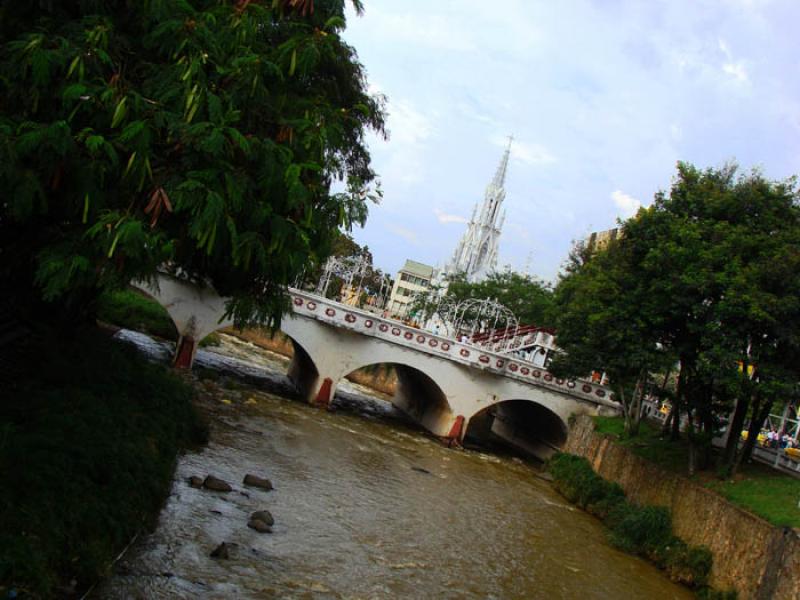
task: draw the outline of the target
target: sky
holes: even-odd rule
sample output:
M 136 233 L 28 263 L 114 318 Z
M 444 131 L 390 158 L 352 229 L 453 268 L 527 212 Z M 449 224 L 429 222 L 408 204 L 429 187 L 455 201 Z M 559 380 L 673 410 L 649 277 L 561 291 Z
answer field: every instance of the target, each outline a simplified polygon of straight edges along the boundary
M 744 169 L 758 168 L 770 179 L 784 179 L 800 171 L 800 3 L 796 0 L 505 0 L 496 3 L 483 0 L 365 0 L 365 15 L 350 14 L 344 37 L 357 51 L 373 92 L 387 96 L 389 141 L 370 135 L 369 144 L 384 195 L 380 205 L 372 205 L 366 227 L 354 230 L 355 240 L 371 249 L 376 266 L 394 274 L 407 258 L 440 267 L 451 257 L 475 202 L 480 202 L 500 160 L 509 135 L 515 136 L 506 184 L 507 220 L 500 240 L 499 263 L 553 282 L 574 241 L 611 227 L 652 202 L 655 192 L 668 189 L 679 159 L 703 168 L 735 161 Z

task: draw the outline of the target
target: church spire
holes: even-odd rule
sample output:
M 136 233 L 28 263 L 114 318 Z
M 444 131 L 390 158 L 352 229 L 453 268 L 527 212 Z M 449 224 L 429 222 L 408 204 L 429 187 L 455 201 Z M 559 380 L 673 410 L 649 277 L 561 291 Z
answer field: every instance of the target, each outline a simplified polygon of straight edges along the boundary
M 491 184 L 500 189 L 504 186 L 510 154 L 510 150 L 513 139 L 513 135 L 508 136 L 508 144 Z
M 448 274 L 464 273 L 471 282 L 483 280 L 496 267 L 499 241 L 505 219 L 505 211 L 500 210 L 506 194 L 504 187 L 513 137 L 509 136 L 509 141 L 494 177 L 485 190 L 483 202 L 479 212 L 476 205 L 466 230 L 450 262 L 444 271 Z M 500 220 L 498 225 L 498 215 Z

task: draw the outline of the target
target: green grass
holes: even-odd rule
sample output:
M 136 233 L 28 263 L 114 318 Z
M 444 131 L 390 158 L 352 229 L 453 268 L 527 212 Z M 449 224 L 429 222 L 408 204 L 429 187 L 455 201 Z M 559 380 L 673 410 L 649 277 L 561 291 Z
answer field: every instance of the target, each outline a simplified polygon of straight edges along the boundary
M 713 471 L 699 472 L 693 479 L 698 483 L 716 491 L 733 503 L 763 518 L 776 526 L 800 527 L 800 480 L 779 472 L 763 464 L 754 462 L 742 465 L 739 475 L 735 480 L 719 480 Z M 688 463 L 688 443 L 683 439 L 675 443 L 660 437 L 660 427 L 643 422 L 638 437 L 623 438 L 623 417 L 595 417 L 596 431 L 616 437 L 616 443 L 629 448 L 636 454 L 675 474 L 686 475 Z
M 165 339 L 173 341 L 177 340 L 177 331 L 173 322 L 166 310 L 152 298 L 133 290 L 118 290 L 111 292 L 107 292 L 100 297 L 98 305 L 98 319 L 117 326 L 150 334 Z
M 177 452 L 192 442 L 203 442 L 205 433 L 192 406 L 192 389 L 161 366 L 148 363 L 128 347 L 93 331 L 67 343 L 49 338 L 29 354 L 34 358 L 4 391 L 0 409 L 0 471 L 4 476 L 0 492 L 0 596 L 6 596 L 6 590 L 16 589 L 22 597 L 45 598 L 65 595 L 59 586 L 75 578 L 81 591 L 105 574 L 113 558 L 142 526 L 152 522 L 169 490 Z

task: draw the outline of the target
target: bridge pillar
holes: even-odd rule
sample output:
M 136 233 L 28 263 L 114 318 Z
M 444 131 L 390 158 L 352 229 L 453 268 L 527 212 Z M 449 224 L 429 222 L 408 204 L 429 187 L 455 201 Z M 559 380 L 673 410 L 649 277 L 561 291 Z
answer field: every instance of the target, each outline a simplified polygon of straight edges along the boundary
M 168 312 L 179 333 L 173 364 L 176 368 L 191 369 L 199 342 L 213 331 L 232 324 L 232 320 L 225 318 L 225 299 L 220 297 L 211 286 L 201 286 L 164 273 L 159 273 L 153 282 L 134 282 L 133 286 L 145 292 L 159 302 Z
M 181 369 L 191 369 L 197 349 L 197 344 L 191 335 L 180 335 L 176 345 L 176 351 L 173 360 L 173 367 Z
M 444 439 L 448 447 L 460 446 L 463 439 L 464 431 L 465 417 L 462 415 L 458 415 L 452 425 L 450 430 Z
M 333 382 L 330 377 L 326 377 L 322 381 L 317 392 L 315 397 L 311 403 L 319 407 L 328 408 L 332 399 L 333 393 Z

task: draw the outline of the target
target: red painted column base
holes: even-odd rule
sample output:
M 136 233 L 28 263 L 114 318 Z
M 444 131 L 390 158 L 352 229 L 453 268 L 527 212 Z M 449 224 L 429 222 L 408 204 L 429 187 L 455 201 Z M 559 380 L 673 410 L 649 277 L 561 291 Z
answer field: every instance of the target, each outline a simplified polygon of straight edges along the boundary
M 188 336 L 182 336 L 179 340 L 178 346 L 173 364 L 174 368 L 185 369 L 191 369 L 193 361 L 195 345 L 196 345 L 194 339 Z
M 313 403 L 314 404 L 325 408 L 329 407 L 330 402 L 331 398 L 332 382 L 331 378 L 325 378 L 315 399 Z
M 463 415 L 458 415 L 452 426 L 450 431 L 444 439 L 447 446 L 450 447 L 461 447 L 461 441 L 465 419 Z

